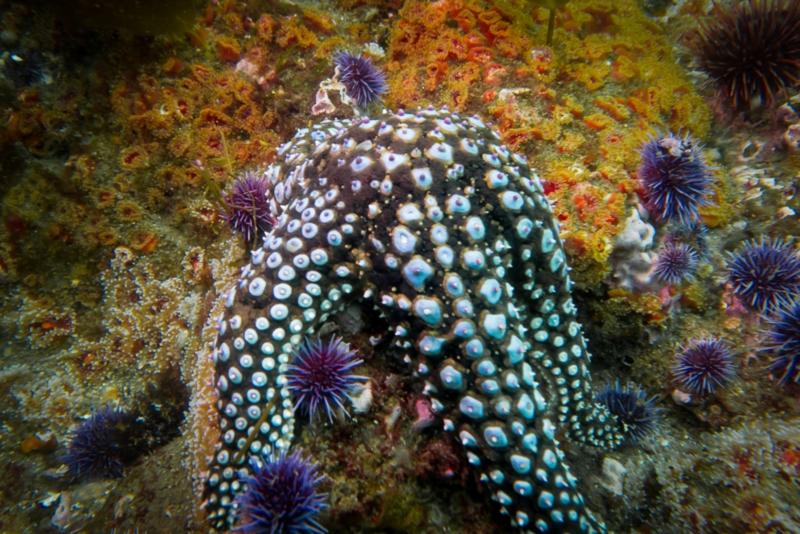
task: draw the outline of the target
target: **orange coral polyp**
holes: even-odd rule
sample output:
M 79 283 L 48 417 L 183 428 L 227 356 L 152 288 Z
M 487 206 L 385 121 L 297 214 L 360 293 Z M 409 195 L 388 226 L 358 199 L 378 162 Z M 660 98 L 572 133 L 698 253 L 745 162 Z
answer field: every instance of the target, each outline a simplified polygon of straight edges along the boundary
M 611 74 L 613 79 L 620 82 L 626 82 L 635 78 L 639 73 L 635 63 L 629 58 L 625 56 L 618 56 L 612 64 L 612 72 Z
M 194 168 L 186 168 L 183 173 L 184 181 L 186 185 L 191 186 L 195 186 L 199 185 L 202 181 L 202 175 L 198 169 Z
M 104 246 L 109 246 L 113 245 L 117 242 L 118 238 L 117 234 L 113 230 L 109 229 L 100 232 L 97 237 L 99 243 Z
M 122 201 L 117 204 L 117 213 L 120 219 L 125 222 L 134 222 L 139 220 L 142 215 L 142 209 L 137 203 L 125 200 L 127 201 Z
M 150 253 L 154 251 L 157 246 L 159 240 L 157 235 L 151 232 L 147 233 L 144 233 L 137 236 L 131 245 L 131 249 L 144 253 Z
M 477 63 L 484 64 L 489 62 L 492 58 L 492 54 L 490 49 L 484 46 L 476 46 L 470 48 L 467 57 L 468 60 Z
M 137 146 L 127 148 L 123 151 L 120 157 L 120 163 L 123 168 L 129 170 L 141 168 L 147 166 L 149 163 L 149 157 L 147 152 L 143 147 Z
M 510 23 L 501 20 L 494 23 L 489 27 L 488 31 L 489 35 L 493 38 L 499 38 L 508 37 L 510 33 Z
M 449 106 L 453 109 L 457 111 L 463 110 L 468 100 L 469 96 L 469 90 L 468 86 L 464 85 L 460 85 L 455 88 L 451 89 L 450 93 Z
M 583 119 L 585 124 L 590 128 L 594 130 L 599 131 L 604 129 L 612 125 L 613 121 L 611 118 L 606 115 L 600 113 L 596 113 L 587 116 Z
M 462 41 L 459 37 L 452 37 L 450 41 L 448 48 L 448 59 L 454 59 L 460 61 L 467 59 L 468 52 L 468 48 Z
M 476 23 L 476 19 L 474 14 L 468 9 L 465 8 L 458 11 L 454 18 L 455 21 L 458 25 L 460 30 L 465 33 L 471 30 L 475 27 Z
M 159 170 L 156 176 L 158 181 L 172 187 L 180 186 L 184 181 L 183 170 L 179 168 L 171 166 L 165 166 Z
M 447 64 L 441 60 L 433 63 L 428 64 L 426 68 L 427 80 L 426 78 L 425 86 L 428 91 L 433 91 L 440 85 L 447 73 Z
M 507 75 L 507 71 L 505 67 L 496 63 L 488 65 L 485 69 L 484 82 L 490 85 L 496 85 L 501 83 L 503 78 Z
M 598 207 L 598 200 L 592 193 L 577 193 L 572 196 L 572 202 L 573 206 L 577 212 L 579 219 L 583 222 L 585 222 L 590 214 Z
M 303 25 L 299 23 L 297 17 L 292 17 L 281 26 L 276 37 L 276 42 L 283 48 L 295 44 L 301 48 L 306 48 L 315 47 L 320 45 L 315 33 L 311 31 Z
M 138 87 L 141 95 L 150 103 L 156 102 L 161 89 L 160 85 L 157 79 L 148 75 L 141 75 L 138 79 Z
M 170 76 L 174 76 L 180 73 L 183 69 L 184 65 L 182 61 L 178 58 L 173 56 L 173 57 L 168 58 L 162 66 L 162 72 Z
M 595 105 L 607 113 L 612 117 L 618 121 L 625 121 L 630 117 L 630 113 L 625 105 L 625 101 L 621 98 L 601 97 L 594 100 Z
M 224 26 L 228 29 L 228 33 L 240 36 L 244 34 L 245 30 L 245 26 L 242 15 L 234 12 L 230 12 L 225 14 L 223 18 Z
M 171 154 L 175 157 L 182 157 L 186 154 L 190 147 L 192 142 L 188 134 L 179 133 L 170 140 L 168 147 Z
M 142 139 L 148 134 L 158 138 L 165 138 L 170 136 L 172 132 L 173 122 L 171 114 L 158 111 L 151 111 L 137 115 L 131 115 L 129 118 L 129 123 L 133 132 Z
M 187 119 L 190 115 L 190 106 L 186 99 L 182 98 L 177 98 L 173 103 L 173 107 L 178 117 L 182 119 Z
M 257 21 L 255 27 L 258 38 L 265 43 L 271 42 L 273 38 L 276 25 L 276 21 L 271 16 L 266 14 L 262 14 Z
M 525 143 L 537 139 L 538 137 L 533 129 L 525 127 L 526 128 L 512 128 L 505 131 L 503 135 L 503 139 L 506 144 L 515 151 L 520 150 Z
M 102 189 L 97 192 L 96 199 L 97 207 L 102 209 L 108 207 L 113 204 L 116 200 L 116 191 L 109 189 Z
M 231 125 L 232 121 L 231 117 L 214 108 L 203 108 L 201 111 L 195 123 L 198 127 L 209 126 L 227 126 Z
M 487 27 L 493 24 L 502 20 L 501 15 L 497 11 L 491 10 L 486 10 L 488 11 L 483 11 L 478 14 L 478 20 L 483 23 Z
M 202 158 L 209 157 L 217 157 L 223 154 L 223 145 L 222 134 L 218 128 L 205 128 L 199 131 L 200 138 L 200 142 L 198 145 L 200 152 L 199 156 Z
M 465 45 L 469 48 L 479 47 L 483 47 L 486 43 L 484 37 L 478 33 L 474 32 L 469 32 L 463 39 Z
M 195 93 L 199 87 L 197 80 L 189 77 L 184 77 L 179 80 L 176 86 L 182 93 L 186 95 Z
M 216 50 L 218 58 L 223 61 L 228 61 L 230 62 L 238 60 L 241 54 L 241 48 L 238 42 L 234 39 L 227 37 L 219 37 L 216 42 Z
M 203 83 L 207 83 L 211 81 L 214 76 L 213 71 L 206 65 L 197 63 L 198 64 L 193 64 L 190 68 L 193 78 L 198 82 Z
M 330 16 L 322 12 L 309 9 L 303 10 L 303 17 L 314 30 L 324 33 L 329 33 L 333 30 L 335 26 Z

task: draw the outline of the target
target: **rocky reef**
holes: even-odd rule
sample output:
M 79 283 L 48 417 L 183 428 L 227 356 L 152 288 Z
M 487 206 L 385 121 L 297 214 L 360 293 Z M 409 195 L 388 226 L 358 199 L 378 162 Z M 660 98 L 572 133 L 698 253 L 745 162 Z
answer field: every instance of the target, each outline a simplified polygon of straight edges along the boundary
M 800 530 L 794 499 L 800 470 L 796 322 L 798 242 L 797 72 L 791 61 L 761 87 L 757 67 L 735 71 L 752 83 L 732 100 L 725 95 L 727 80 L 706 61 L 722 41 L 741 58 L 757 52 L 764 66 L 796 53 L 794 33 L 730 32 L 742 12 L 778 28 L 796 24 L 797 11 L 785 0 L 738 8 L 738 2 L 570 0 L 554 11 L 552 44 L 547 44 L 549 4 L 522 0 L 183 1 L 153 7 L 152 2 L 79 2 L 68 13 L 60 3 L 43 0 L 0 5 L 0 115 L 0 219 L 0 381 L 3 397 L 3 474 L 20 483 L 0 489 L 0 530 L 14 532 L 129 531 L 203 531 L 237 521 L 230 505 L 258 472 L 238 453 L 243 444 L 254 457 L 289 448 L 314 466 L 304 483 L 319 527 L 338 532 L 488 532 L 508 529 L 509 519 L 530 529 L 579 524 L 617 531 L 715 532 Z M 294 417 L 294 396 L 281 380 L 305 336 L 340 336 L 360 362 L 342 403 L 352 417 Z M 674 187 L 682 174 L 646 147 L 662 139 L 691 139 L 691 158 L 704 166 L 684 221 L 660 211 L 651 187 Z M 272 217 L 247 220 L 248 203 L 234 202 L 238 178 L 264 176 Z M 725 366 L 718 374 L 685 354 L 699 340 L 720 340 Z M 256 393 L 281 400 L 251 403 L 242 384 L 253 381 L 257 365 L 267 381 Z M 475 317 L 455 316 L 456 280 L 469 295 Z M 376 172 L 356 191 L 335 172 L 338 157 L 352 176 Z M 343 209 L 324 198 L 330 188 L 319 179 L 341 180 Z M 653 416 L 649 432 L 620 444 L 623 431 Z M 219 454 L 244 471 L 230 478 L 225 494 Z M 472 336 L 499 358 L 472 356 Z M 70 458 L 98 461 L 77 477 Z M 269 428 L 258 448 L 248 429 L 264 424 Z M 721 376 L 713 387 L 698 387 L 695 376 Z M 758 245 L 781 249 L 776 253 L 750 254 Z M 286 318 L 269 315 L 286 299 Z M 556 350 L 555 338 L 582 354 Z M 775 307 L 752 306 L 775 294 Z M 325 279 L 298 281 L 313 269 Z M 488 158 L 472 158 L 467 140 Z M 329 242 L 334 223 L 342 243 Z M 302 249 L 287 250 L 291 233 Z M 250 352 L 248 328 L 259 338 Z M 231 209 L 246 210 L 233 225 Z M 277 250 L 282 264 L 266 265 Z M 320 219 L 329 208 L 336 222 Z

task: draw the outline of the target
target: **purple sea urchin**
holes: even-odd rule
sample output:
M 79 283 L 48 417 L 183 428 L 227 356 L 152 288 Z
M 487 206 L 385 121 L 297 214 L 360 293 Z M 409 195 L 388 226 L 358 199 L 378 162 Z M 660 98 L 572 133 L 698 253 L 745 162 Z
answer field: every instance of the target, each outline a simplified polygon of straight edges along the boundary
M 665 243 L 683 243 L 692 247 L 697 254 L 699 258 L 706 257 L 708 250 L 708 228 L 699 221 L 689 221 L 671 226 L 664 240 Z
M 234 231 L 242 234 L 248 244 L 252 244 L 258 234 L 267 230 L 273 225 L 274 221 L 269 208 L 270 192 L 269 180 L 265 177 L 251 172 L 246 172 L 235 181 L 230 192 L 226 196 L 224 200 L 225 206 L 224 216 L 230 226 Z
M 654 430 L 657 424 L 659 416 L 659 411 L 655 404 L 655 397 L 648 397 L 645 391 L 632 383 L 622 387 L 618 380 L 612 384 L 608 384 L 602 388 L 596 396 L 596 401 L 606 406 L 610 412 L 620 420 L 624 425 L 628 434 L 633 441 L 638 441 Z
M 300 347 L 286 373 L 288 387 L 295 399 L 295 409 L 307 414 L 310 420 L 314 418 L 319 408 L 323 406 L 330 422 L 334 414 L 337 407 L 347 414 L 344 403 L 355 386 L 367 378 L 351 374 L 352 369 L 363 362 L 340 338 L 332 337 L 327 343 L 320 340 L 313 342 L 307 340 Z
M 658 139 L 652 140 L 644 145 L 641 152 L 641 162 L 637 173 L 643 189 L 643 199 L 651 216 L 659 222 L 676 221 L 683 223 L 699 219 L 698 207 L 704 204 L 710 181 L 707 169 L 696 141 L 688 136 L 681 138 L 671 134 Z
M 662 281 L 668 284 L 675 285 L 692 278 L 697 264 L 698 258 L 696 251 L 690 246 L 683 243 L 673 242 L 668 242 L 661 248 L 655 261 L 654 274 Z
M 770 327 L 766 334 L 765 345 L 759 350 L 771 355 L 773 359 L 770 365 L 770 370 L 783 386 L 791 382 L 800 383 L 800 298 L 791 304 L 778 310 L 776 314 L 768 319 Z
M 359 107 L 363 108 L 379 98 L 386 90 L 385 75 L 373 65 L 369 59 L 363 56 L 357 56 L 347 52 L 338 52 L 334 57 L 334 63 L 338 71 L 338 79 L 344 86 L 349 97 L 353 99 Z
M 318 467 L 301 456 L 297 451 L 288 456 L 282 453 L 279 457 L 263 461 L 251 460 L 252 474 L 246 481 L 247 489 L 238 500 L 240 519 L 237 530 L 248 534 L 277 533 L 298 534 L 308 533 L 315 534 L 328 532 L 317 520 L 318 513 L 327 507 L 325 494 L 318 493 L 317 488 L 324 477 L 317 472 Z
M 136 451 L 130 450 L 132 424 L 136 424 L 134 416 L 120 409 L 108 406 L 100 410 L 93 412 L 89 418 L 80 424 L 74 432 L 67 453 L 62 460 L 67 466 L 70 477 L 75 480 L 80 480 L 121 477 L 126 464 L 136 457 Z
M 700 26 L 693 44 L 694 51 L 699 68 L 709 76 L 722 100 L 734 109 L 741 110 L 749 108 L 757 98 L 764 103 L 773 102 L 776 93 L 786 88 L 796 86 L 800 80 L 800 3 L 795 0 L 748 0 L 727 8 L 717 8 L 713 16 Z
M 707 395 L 713 393 L 717 388 L 726 384 L 732 379 L 735 373 L 735 369 L 731 355 L 725 343 L 719 338 L 710 337 L 691 341 L 677 354 L 672 368 L 675 379 L 679 386 L 694 394 Z
M 800 259 L 789 244 L 782 241 L 763 238 L 759 241 L 748 241 L 736 252 L 729 256 L 727 265 L 728 277 L 735 295 L 751 310 L 761 312 L 772 312 L 782 304 L 789 302 L 800 292 Z

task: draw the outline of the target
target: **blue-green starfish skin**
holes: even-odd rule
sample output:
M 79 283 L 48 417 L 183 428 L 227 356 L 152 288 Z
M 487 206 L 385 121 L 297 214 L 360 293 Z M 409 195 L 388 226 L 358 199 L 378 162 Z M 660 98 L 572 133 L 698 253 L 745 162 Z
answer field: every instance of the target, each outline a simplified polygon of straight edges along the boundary
M 228 293 L 215 351 L 222 439 L 209 470 L 207 507 L 213 528 L 225 530 L 236 522 L 235 497 L 248 470 L 248 457 L 265 456 L 289 448 L 293 437 L 292 406 L 284 375 L 291 356 L 305 336 L 315 338 L 319 326 L 353 300 L 377 308 L 392 326 L 393 345 L 412 366 L 444 427 L 462 443 L 467 458 L 514 527 L 533 532 L 587 532 L 605 529 L 587 510 L 555 436 L 561 425 L 570 439 L 606 448 L 621 444 L 623 432 L 615 417 L 593 401 L 587 349 L 570 295 L 570 277 L 557 226 L 539 181 L 522 156 L 510 152 L 480 119 L 431 108 L 413 113 L 384 111 L 378 118 L 322 122 L 300 132 L 279 150 L 280 160 L 267 171 L 273 185 L 277 223 L 242 272 L 239 285 Z

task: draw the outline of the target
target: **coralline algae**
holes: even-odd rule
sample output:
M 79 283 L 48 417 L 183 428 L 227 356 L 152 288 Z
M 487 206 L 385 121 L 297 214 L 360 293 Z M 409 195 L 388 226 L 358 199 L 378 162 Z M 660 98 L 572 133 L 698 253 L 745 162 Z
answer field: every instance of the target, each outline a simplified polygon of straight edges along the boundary
M 468 459 L 514 526 L 531 530 L 602 531 L 603 527 L 587 510 L 555 435 L 560 424 L 570 439 L 606 448 L 620 445 L 624 432 L 614 416 L 593 400 L 586 346 L 570 295 L 571 282 L 557 227 L 539 181 L 522 156 L 507 151 L 496 134 L 478 119 L 431 108 L 414 113 L 384 111 L 378 118 L 326 121 L 301 131 L 279 150 L 280 161 L 269 168 L 277 222 L 242 271 L 239 283 L 225 295 L 225 312 L 218 320 L 218 335 L 212 357 L 215 364 L 221 438 L 208 471 L 206 509 L 215 529 L 230 529 L 237 520 L 236 501 L 250 472 L 250 458 L 260 461 L 289 449 L 295 434 L 292 402 L 286 376 L 291 355 L 307 337 L 315 338 L 319 326 L 353 300 L 375 308 L 392 325 L 394 350 L 415 360 L 411 372 L 418 376 L 444 429 L 461 441 Z

